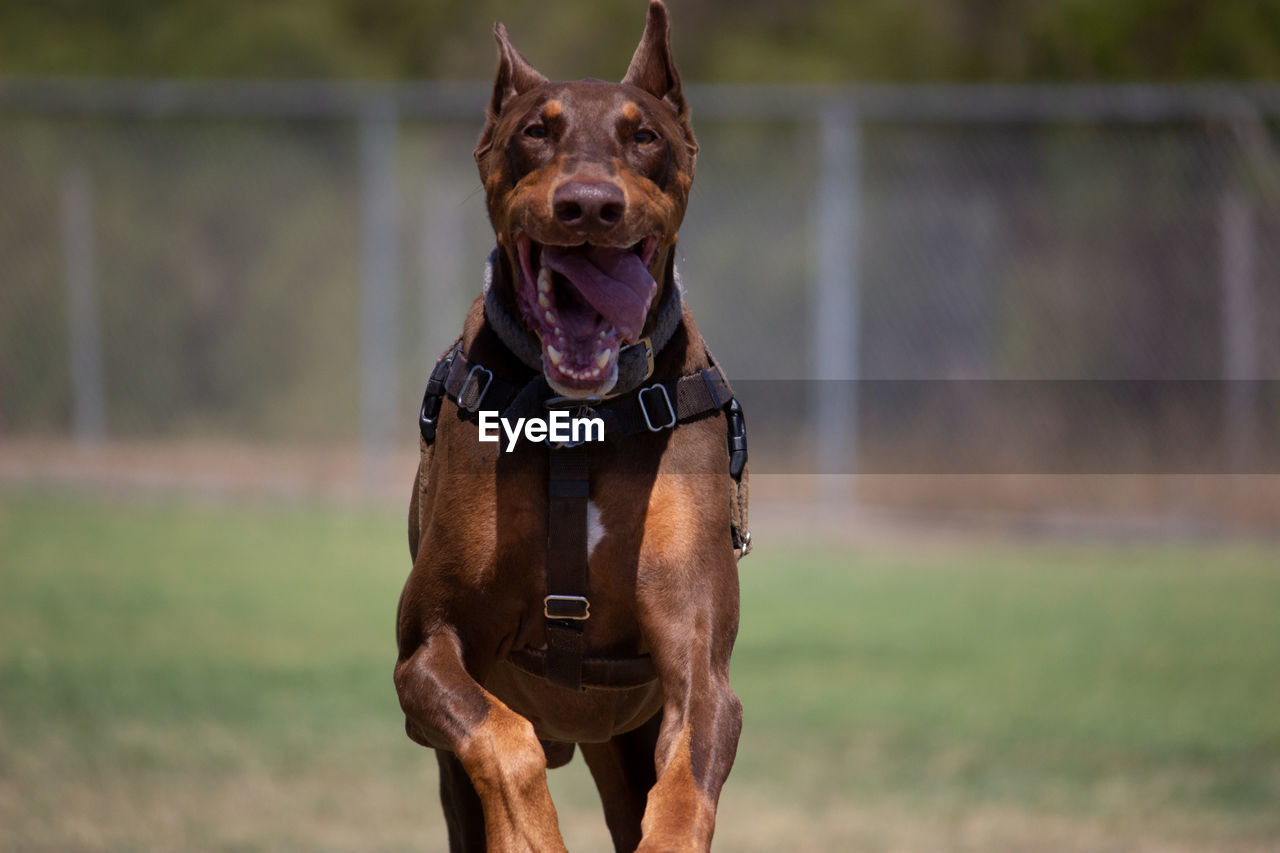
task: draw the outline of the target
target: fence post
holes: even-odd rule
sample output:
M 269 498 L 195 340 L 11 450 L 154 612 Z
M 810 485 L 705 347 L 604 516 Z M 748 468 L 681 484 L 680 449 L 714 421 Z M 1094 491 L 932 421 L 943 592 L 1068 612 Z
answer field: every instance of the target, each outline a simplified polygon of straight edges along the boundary
M 460 318 L 466 313 L 459 304 L 461 288 L 476 289 L 480 278 L 479 264 L 474 270 L 465 270 L 463 260 L 466 243 L 466 234 L 456 199 L 466 195 L 455 191 L 457 184 L 456 173 L 432 166 L 428 173 L 423 193 L 423 210 L 419 248 L 419 262 L 422 296 L 421 335 L 425 367 L 428 371 L 441 350 L 456 336 Z
M 361 336 L 360 409 L 362 474 L 367 486 L 374 487 L 386 480 L 390 461 L 387 455 L 395 436 L 397 325 L 398 263 L 398 201 L 395 177 L 396 172 L 398 119 L 395 102 L 387 95 L 378 95 L 367 103 L 360 119 L 361 263 Z
M 1259 444 L 1258 425 L 1258 381 L 1260 377 L 1258 314 L 1259 309 L 1256 288 L 1254 219 L 1247 199 L 1238 189 L 1230 189 L 1222 196 L 1220 211 L 1220 270 L 1223 371 L 1226 382 L 1225 406 L 1227 459 L 1231 474 L 1249 473 L 1256 464 Z
M 105 398 L 99 308 L 95 275 L 92 190 L 89 173 L 82 163 L 68 168 L 62 179 L 60 203 L 72 405 L 72 432 L 77 443 L 85 447 L 100 443 L 105 436 Z
M 833 98 L 823 105 L 818 117 L 820 143 L 816 214 L 817 265 L 811 300 L 813 337 L 815 442 L 822 500 L 843 503 L 856 497 L 854 476 L 857 472 L 859 347 L 860 309 L 860 175 L 861 135 L 860 122 L 851 103 Z

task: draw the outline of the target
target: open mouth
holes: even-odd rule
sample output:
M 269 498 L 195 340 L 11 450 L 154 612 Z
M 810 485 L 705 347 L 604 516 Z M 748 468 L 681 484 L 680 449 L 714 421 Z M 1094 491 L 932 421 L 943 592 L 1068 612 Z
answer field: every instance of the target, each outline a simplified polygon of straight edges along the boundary
M 659 235 L 652 235 L 627 248 L 591 245 L 561 246 L 537 243 L 523 232 L 516 237 L 519 263 L 517 298 L 526 323 L 539 337 L 542 349 L 544 374 L 552 388 L 561 395 L 576 397 L 604 395 L 617 381 L 619 351 L 622 345 L 638 342 L 658 285 L 649 270 L 659 244 Z

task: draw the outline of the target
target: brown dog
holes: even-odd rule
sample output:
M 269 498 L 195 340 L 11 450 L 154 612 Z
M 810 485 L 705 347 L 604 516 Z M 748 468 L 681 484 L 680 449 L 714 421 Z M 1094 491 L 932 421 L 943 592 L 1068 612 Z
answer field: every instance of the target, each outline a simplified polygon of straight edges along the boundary
M 568 761 L 578 743 L 600 792 L 616 850 L 708 850 L 718 798 L 735 756 L 742 710 L 727 677 L 738 621 L 737 555 L 745 551 L 745 441 L 740 410 L 685 309 L 674 268 L 674 247 L 688 197 L 697 149 L 670 50 L 666 8 L 652 0 L 645 31 L 623 82 L 549 82 L 514 49 L 500 23 L 495 28 L 501 59 L 486 124 L 475 153 L 497 239 L 483 297 L 473 305 L 458 343 L 437 364 L 422 405 L 422 458 L 410 508 L 409 537 L 414 564 L 399 604 L 396 685 L 410 738 L 436 750 L 451 851 L 560 851 L 564 849 L 545 771 Z M 526 428 L 523 441 L 483 441 L 496 413 L 511 421 L 561 412 L 600 420 L 604 440 L 581 443 Z

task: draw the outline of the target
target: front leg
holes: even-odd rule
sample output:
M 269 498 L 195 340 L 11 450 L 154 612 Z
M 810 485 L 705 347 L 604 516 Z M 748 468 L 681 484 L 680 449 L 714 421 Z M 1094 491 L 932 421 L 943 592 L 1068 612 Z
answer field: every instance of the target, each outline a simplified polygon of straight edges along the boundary
M 738 627 L 738 586 L 736 566 L 730 553 L 725 559 L 675 572 L 641 591 L 641 615 L 666 697 L 655 756 L 657 779 L 649 794 L 642 822 L 642 842 L 635 853 L 657 853 L 661 851 L 709 851 L 719 794 L 734 761 L 742 723 L 742 705 L 728 683 L 729 658 Z
M 471 781 L 483 807 L 485 839 L 489 853 L 564 853 L 565 849 L 547 784 L 545 754 L 530 722 L 483 689 L 467 671 L 463 663 L 460 644 L 453 630 L 443 629 L 430 634 L 412 654 L 400 660 L 395 668 L 395 683 L 410 736 L 419 743 L 453 753 Z M 468 849 L 469 842 L 459 838 L 451 823 L 451 849 Z

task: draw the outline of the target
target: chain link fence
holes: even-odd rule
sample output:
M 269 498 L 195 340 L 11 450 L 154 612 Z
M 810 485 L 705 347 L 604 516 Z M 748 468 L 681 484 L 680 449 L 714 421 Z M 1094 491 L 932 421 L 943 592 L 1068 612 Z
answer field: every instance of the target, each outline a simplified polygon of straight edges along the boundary
M 1280 329 L 1280 87 L 874 87 L 835 90 L 696 88 L 689 92 L 702 153 L 678 255 L 693 314 L 747 404 L 756 473 L 1279 473 Z M 36 436 L 89 447 L 118 442 L 220 441 L 264 446 L 344 445 L 362 448 L 368 473 L 387 449 L 413 450 L 417 404 L 431 363 L 458 332 L 493 241 L 471 155 L 486 99 L 486 86 L 0 80 L 0 453 Z

